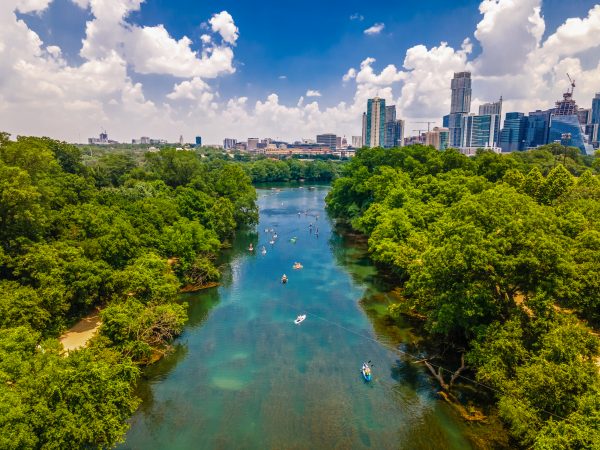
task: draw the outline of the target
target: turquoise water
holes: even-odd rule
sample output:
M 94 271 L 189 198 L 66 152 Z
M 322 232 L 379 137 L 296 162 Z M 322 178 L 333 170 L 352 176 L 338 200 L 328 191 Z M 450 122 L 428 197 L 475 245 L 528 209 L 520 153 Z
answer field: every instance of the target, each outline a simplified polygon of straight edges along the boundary
M 220 287 L 182 296 L 189 305 L 190 320 L 173 353 L 145 371 L 138 393 L 144 402 L 133 418 L 123 449 L 467 449 L 472 447 L 464 435 L 464 426 L 446 405 L 435 397 L 435 389 L 420 367 L 406 361 L 393 351 L 394 339 L 401 339 L 407 330 L 397 330 L 396 337 L 376 333 L 361 304 L 378 295 L 374 280 L 375 270 L 365 257 L 364 248 L 335 233 L 323 207 L 327 187 L 306 188 L 289 187 L 279 190 L 259 189 L 260 223 L 255 231 L 239 235 L 225 258 L 223 283 Z M 359 371 L 364 360 L 374 363 L 372 383 L 364 382 Z M 274 228 L 279 236 L 274 245 L 268 243 L 272 233 L 264 233 L 265 228 Z M 301 325 L 295 325 L 292 321 L 301 313 L 308 317 Z M 291 269 L 296 260 L 305 267 L 299 271 Z M 285 286 L 279 281 L 283 272 L 290 278 Z M 309 231 L 309 222 L 319 229 L 319 235 Z M 252 253 L 246 249 L 251 241 L 257 250 Z M 267 247 L 267 255 L 260 255 L 262 245 Z

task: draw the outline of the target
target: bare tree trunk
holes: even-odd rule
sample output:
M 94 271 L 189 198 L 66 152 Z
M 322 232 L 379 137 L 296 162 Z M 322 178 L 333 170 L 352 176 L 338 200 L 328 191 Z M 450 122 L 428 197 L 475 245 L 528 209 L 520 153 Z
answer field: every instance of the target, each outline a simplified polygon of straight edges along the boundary
M 426 360 L 423 360 L 423 362 L 429 370 L 433 376 L 437 379 L 441 387 L 445 391 L 450 391 L 454 383 L 461 373 L 466 367 L 464 359 L 464 352 L 461 355 L 461 365 L 453 374 L 448 384 L 447 382 L 446 384 L 443 374 L 444 369 L 440 366 L 436 371 L 434 367 Z

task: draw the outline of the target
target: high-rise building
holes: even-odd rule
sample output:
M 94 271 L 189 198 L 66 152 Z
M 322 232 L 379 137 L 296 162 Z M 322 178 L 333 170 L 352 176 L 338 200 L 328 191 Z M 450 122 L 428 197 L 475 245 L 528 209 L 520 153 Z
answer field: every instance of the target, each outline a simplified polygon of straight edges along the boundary
M 329 147 L 331 150 L 335 150 L 337 145 L 337 137 L 335 134 L 328 133 L 326 134 L 316 135 L 316 140 L 317 144 L 321 144 L 321 145 Z
M 363 112 L 362 117 L 362 128 L 361 139 L 362 143 L 361 147 L 363 146 L 367 146 L 367 117 L 366 112 Z
M 525 149 L 530 148 L 534 148 L 548 143 L 550 118 L 553 110 L 549 109 L 550 110 L 537 110 L 533 112 L 529 112 L 527 128 L 525 140 Z
M 384 144 L 384 148 L 394 148 L 396 140 L 395 136 L 396 122 L 396 105 L 385 106 L 385 117 Z
M 499 116 L 496 114 L 491 114 L 487 115 L 467 115 L 463 117 L 462 131 L 462 143 L 461 147 L 484 148 L 492 148 L 497 146 L 499 134 Z
M 357 148 L 362 148 L 363 146 L 363 140 L 362 136 L 352 136 L 351 139 L 352 147 Z
M 259 138 L 248 138 L 247 141 L 247 150 L 250 151 L 256 151 L 258 147 L 259 142 Z
M 596 123 L 590 123 L 585 126 L 585 133 L 588 137 L 588 141 L 596 150 L 599 146 L 600 136 L 600 124 Z
M 498 146 L 502 149 L 503 152 L 511 152 L 524 150 L 527 131 L 528 119 L 523 113 L 517 112 L 510 112 L 505 115 L 504 125 L 500 133 Z
M 451 98 L 451 114 L 456 113 L 470 113 L 471 101 L 471 96 L 472 92 L 471 87 L 471 72 L 459 72 L 454 74 L 454 77 L 451 82 L 452 97 Z
M 394 147 L 400 147 L 404 146 L 405 125 L 405 121 L 401 119 L 397 119 L 395 123 L 394 140 Z
M 501 116 L 502 112 L 502 104 L 503 100 L 500 96 L 500 100 L 496 102 L 490 103 L 486 103 L 482 105 L 479 106 L 479 115 L 485 115 L 496 114 L 500 116 Z
M 445 150 L 448 146 L 449 130 L 446 128 L 434 127 L 433 130 L 429 131 L 425 133 L 425 145 L 429 145 L 432 146 L 438 150 Z
M 336 149 L 342 147 L 342 137 L 340 136 L 336 136 Z
M 556 106 L 550 117 L 549 142 L 560 142 L 564 145 L 578 147 L 583 154 L 593 154 L 593 149 L 589 142 L 584 129 L 580 123 L 578 112 L 578 108 L 573 98 L 574 82 L 571 90 L 563 94 L 563 99 L 556 102 Z
M 449 129 L 449 145 L 453 147 L 461 147 L 463 140 L 463 133 L 462 126 L 464 122 L 464 117 L 470 113 L 471 101 L 471 72 L 460 72 L 456 73 L 451 81 L 451 109 L 450 113 L 443 121 L 443 125 Z
M 223 141 L 223 146 L 225 150 L 232 149 L 233 149 L 236 147 L 237 141 L 236 139 L 230 138 L 225 138 Z
M 385 100 L 378 97 L 372 99 L 368 99 L 366 117 L 366 140 L 365 145 L 371 148 L 376 147 L 382 147 L 385 143 Z
M 201 136 L 196 136 L 195 139 L 195 145 L 198 147 L 202 146 L 202 140 Z M 183 138 L 181 136 L 180 141 L 181 146 L 182 144 Z
M 577 113 L 578 119 L 580 124 L 585 127 L 587 124 L 591 123 L 591 109 L 578 108 Z
M 591 118 L 591 123 L 596 124 L 600 124 L 600 93 L 596 93 L 594 98 L 592 101 L 592 106 L 591 111 L 592 109 Z

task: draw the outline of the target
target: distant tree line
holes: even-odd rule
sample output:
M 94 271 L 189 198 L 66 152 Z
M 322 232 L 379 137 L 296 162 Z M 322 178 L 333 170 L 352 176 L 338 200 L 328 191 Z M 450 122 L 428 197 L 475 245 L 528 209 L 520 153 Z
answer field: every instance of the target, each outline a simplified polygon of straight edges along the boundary
M 369 249 L 374 261 L 389 271 L 400 289 L 402 300 L 388 308 L 392 318 L 401 314 L 419 318 L 432 337 L 464 358 L 461 370 L 493 389 L 499 413 L 515 440 L 526 449 L 596 449 L 600 440 L 600 379 L 598 326 L 600 322 L 600 205 L 599 158 L 585 157 L 555 144 L 532 151 L 502 155 L 481 151 L 471 159 L 452 149 L 441 152 L 419 145 L 395 149 L 362 149 L 345 168 L 327 198 L 329 212 L 369 237 Z M 454 377 L 432 370 L 444 390 L 451 394 Z
M 0 448 L 110 448 L 123 439 L 127 426 L 126 422 L 139 403 L 133 392 L 141 367 L 169 349 L 169 342 L 181 332 L 187 318 L 186 305 L 176 301 L 181 285 L 202 285 L 220 278 L 214 259 L 231 238 L 237 227 L 257 223 L 256 192 L 240 164 L 219 159 L 206 160 L 196 153 L 166 149 L 145 155 L 141 165 L 124 153 L 106 153 L 91 164 L 83 165 L 81 151 L 77 147 L 45 138 L 21 137 L 12 142 L 6 133 L 0 133 Z M 102 307 L 100 332 L 88 347 L 64 355 L 57 337 L 70 325 L 96 307 Z

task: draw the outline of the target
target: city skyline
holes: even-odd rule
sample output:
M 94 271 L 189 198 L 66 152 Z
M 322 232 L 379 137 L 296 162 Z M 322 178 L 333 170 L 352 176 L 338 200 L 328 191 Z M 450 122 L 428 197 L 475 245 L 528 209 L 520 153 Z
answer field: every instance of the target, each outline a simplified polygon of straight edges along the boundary
M 407 136 L 417 122 L 430 121 L 441 127 L 441 117 L 450 111 L 449 80 L 454 72 L 472 72 L 472 109 L 503 97 L 503 111 L 532 111 L 550 108 L 568 87 L 566 71 L 578 80 L 576 99 L 580 108 L 591 108 L 595 93 L 600 91 L 600 41 L 595 37 L 599 31 L 600 5 L 589 1 L 573 1 L 567 7 L 556 1 L 466 1 L 455 7 L 438 6 L 439 20 L 453 16 L 458 26 L 432 31 L 430 39 L 415 31 L 413 40 L 401 35 L 399 10 L 371 7 L 365 12 L 358 2 L 325 6 L 335 24 L 323 45 L 338 49 L 341 59 L 320 48 L 314 37 L 300 38 L 286 55 L 281 43 L 268 45 L 256 39 L 260 30 L 269 25 L 249 22 L 247 9 L 227 1 L 200 7 L 189 2 L 74 0 L 7 0 L 0 7 L 0 119 L 5 130 L 14 134 L 48 135 L 79 143 L 105 129 L 119 142 L 150 134 L 174 142 L 181 136 L 202 136 L 205 143 L 220 143 L 225 137 L 266 136 L 290 142 L 329 131 L 348 138 L 361 135 L 361 116 L 368 98 L 380 97 L 396 109 L 396 116 L 406 121 Z M 299 77 L 292 59 L 302 54 L 307 70 Z M 316 17 L 303 16 L 298 19 L 306 31 L 316 26 Z M 416 22 L 420 9 L 408 9 L 404 20 Z M 307 3 L 308 12 L 318 11 L 317 4 Z M 186 12 L 186 18 L 178 16 L 180 7 Z M 292 31 L 302 36 L 303 28 Z

